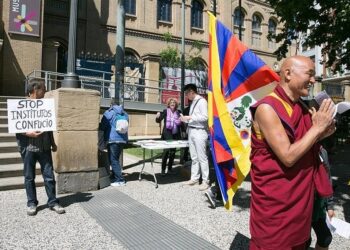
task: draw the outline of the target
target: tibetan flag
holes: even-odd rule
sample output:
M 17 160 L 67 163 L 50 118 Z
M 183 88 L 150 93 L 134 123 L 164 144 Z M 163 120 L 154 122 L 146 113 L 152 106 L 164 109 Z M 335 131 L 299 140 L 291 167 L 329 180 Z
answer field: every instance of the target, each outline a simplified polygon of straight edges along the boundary
M 211 148 L 214 166 L 224 203 L 225 207 L 230 210 L 232 209 L 232 200 L 235 193 L 250 170 L 250 138 L 252 122 L 249 107 L 257 101 L 272 91 L 277 81 L 279 81 L 279 76 L 273 71 L 258 57 L 242 43 L 221 23 L 209 12 L 209 78 L 208 111 Z

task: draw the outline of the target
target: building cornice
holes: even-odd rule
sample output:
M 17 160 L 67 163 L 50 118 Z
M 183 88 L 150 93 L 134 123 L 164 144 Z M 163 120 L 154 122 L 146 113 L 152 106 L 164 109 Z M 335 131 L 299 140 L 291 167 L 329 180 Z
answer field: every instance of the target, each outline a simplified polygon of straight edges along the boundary
M 164 35 L 151 32 L 136 30 L 128 28 L 126 28 L 125 33 L 126 35 L 135 37 L 139 37 L 153 40 L 164 41 L 165 43 Z M 198 42 L 202 45 L 207 48 L 209 48 L 209 43 L 204 41 L 200 41 L 192 39 L 185 39 L 185 44 L 188 45 L 192 45 L 196 42 L 197 43 Z M 262 50 L 252 49 L 251 49 L 253 52 L 259 55 L 267 56 L 272 57 L 276 57 L 273 52 L 267 52 Z M 101 25 L 102 28 L 107 30 L 109 32 L 116 33 L 116 28 L 115 26 L 105 25 Z M 170 41 L 173 43 L 176 43 L 181 44 L 181 37 L 173 36 Z
M 143 31 L 127 28 L 125 30 L 125 34 L 129 36 L 144 38 L 151 39 L 151 40 L 166 41 L 163 34 L 160 34 L 151 32 Z M 200 41 L 192 39 L 185 39 L 185 44 L 188 45 L 192 45 L 199 42 L 202 45 L 207 48 L 209 47 L 209 43 L 204 41 Z M 106 29 L 107 31 L 112 33 L 116 33 L 116 28 L 115 26 L 105 25 L 101 25 L 102 29 Z M 172 37 L 169 42 L 181 44 L 181 37 L 176 36 L 172 36 Z
M 322 83 L 335 83 L 342 84 L 341 82 L 345 80 L 350 80 L 350 75 L 345 75 L 341 76 L 338 76 L 334 77 L 324 78 L 322 79 Z
M 142 56 L 142 58 L 143 61 L 150 61 L 159 62 L 160 60 L 160 56 L 157 54 L 152 53 L 148 53 Z
M 262 1 L 256 0 L 249 0 L 248 2 L 264 6 L 265 7 L 267 7 L 271 10 L 273 10 L 271 6 L 267 3 Z
M 268 52 L 260 50 L 253 49 L 249 49 L 255 53 L 255 54 L 260 55 L 266 56 L 273 57 L 277 58 L 276 55 L 275 56 L 273 52 Z

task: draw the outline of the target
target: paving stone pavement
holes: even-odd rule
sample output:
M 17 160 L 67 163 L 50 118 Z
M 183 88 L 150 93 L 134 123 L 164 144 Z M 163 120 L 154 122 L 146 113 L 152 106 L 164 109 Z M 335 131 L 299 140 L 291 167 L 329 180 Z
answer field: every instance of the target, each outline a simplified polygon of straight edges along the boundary
M 118 234 L 112 234 L 101 225 L 98 220 L 90 216 L 84 207 L 90 203 L 99 192 L 106 191 L 112 196 L 115 189 L 115 200 L 121 192 L 176 225 L 193 233 L 198 237 L 221 249 L 249 249 L 249 223 L 250 182 L 248 177 L 234 199 L 234 208 L 232 212 L 228 212 L 221 206 L 215 209 L 209 208 L 209 204 L 206 200 L 204 193 L 198 190 L 198 186 L 190 187 L 182 185 L 186 179 L 180 174 L 181 166 L 175 166 L 176 175 L 159 176 L 160 170 L 159 159 L 155 167 L 160 188 L 156 189 L 152 183 L 152 176 L 145 175 L 145 180 L 139 181 L 138 176 L 141 165 L 135 164 L 140 160 L 131 156 L 125 155 L 124 160 L 125 169 L 124 169 L 127 185 L 123 187 L 109 187 L 103 190 L 99 191 L 60 195 L 61 204 L 66 208 L 67 214 L 59 215 L 50 210 L 44 205 L 40 205 L 38 214 L 33 217 L 27 217 L 25 208 L 26 198 L 24 190 L 4 191 L 0 193 L 0 249 L 129 249 L 118 236 Z M 335 159 L 332 173 L 336 187 L 336 216 L 350 222 L 350 201 L 348 181 L 350 180 L 350 147 L 339 149 Z M 350 241 L 335 235 L 330 249 L 350 249 Z M 38 188 L 38 198 L 41 204 L 46 204 L 45 188 Z M 109 219 L 111 223 L 123 228 L 123 221 L 118 215 Z M 183 249 L 201 249 L 183 246 Z M 159 234 L 160 241 L 164 238 L 163 234 Z M 103 211 L 101 203 L 101 213 Z M 146 247 L 142 249 L 151 249 Z

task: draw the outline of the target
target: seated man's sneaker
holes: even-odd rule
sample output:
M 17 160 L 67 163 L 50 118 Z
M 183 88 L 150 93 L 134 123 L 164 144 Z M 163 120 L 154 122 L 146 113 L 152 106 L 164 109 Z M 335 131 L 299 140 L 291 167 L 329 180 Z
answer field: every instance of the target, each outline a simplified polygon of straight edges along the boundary
M 32 216 L 33 216 L 37 214 L 37 206 L 33 205 L 32 205 L 28 207 L 27 208 L 27 215 Z
M 215 196 L 211 190 L 212 189 L 207 189 L 209 190 L 205 192 L 206 198 L 207 196 L 208 201 L 211 205 L 211 207 L 215 209 L 216 207 L 216 200 Z
M 125 186 L 126 184 L 126 182 L 124 181 L 120 181 L 118 182 L 117 180 L 116 182 L 112 182 L 111 185 L 111 186 L 116 187 Z
M 193 185 L 199 184 L 199 180 L 190 180 L 186 182 L 185 181 L 184 185 L 195 186 Z
M 58 204 L 53 205 L 55 206 L 50 207 L 51 210 L 56 212 L 57 214 L 61 214 L 65 213 L 65 209 L 61 206 Z

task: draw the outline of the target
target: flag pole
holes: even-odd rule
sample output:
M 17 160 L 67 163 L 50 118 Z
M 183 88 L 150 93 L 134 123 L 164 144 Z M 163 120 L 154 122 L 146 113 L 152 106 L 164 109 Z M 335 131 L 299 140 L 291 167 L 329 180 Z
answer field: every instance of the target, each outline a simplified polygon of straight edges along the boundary
M 241 0 L 239 0 L 239 40 L 242 41 L 242 11 Z
M 182 0 L 182 11 L 181 15 L 182 21 L 182 30 L 181 49 L 181 98 L 180 96 L 181 104 L 181 109 L 183 113 L 184 111 L 184 94 L 185 76 L 185 0 Z

